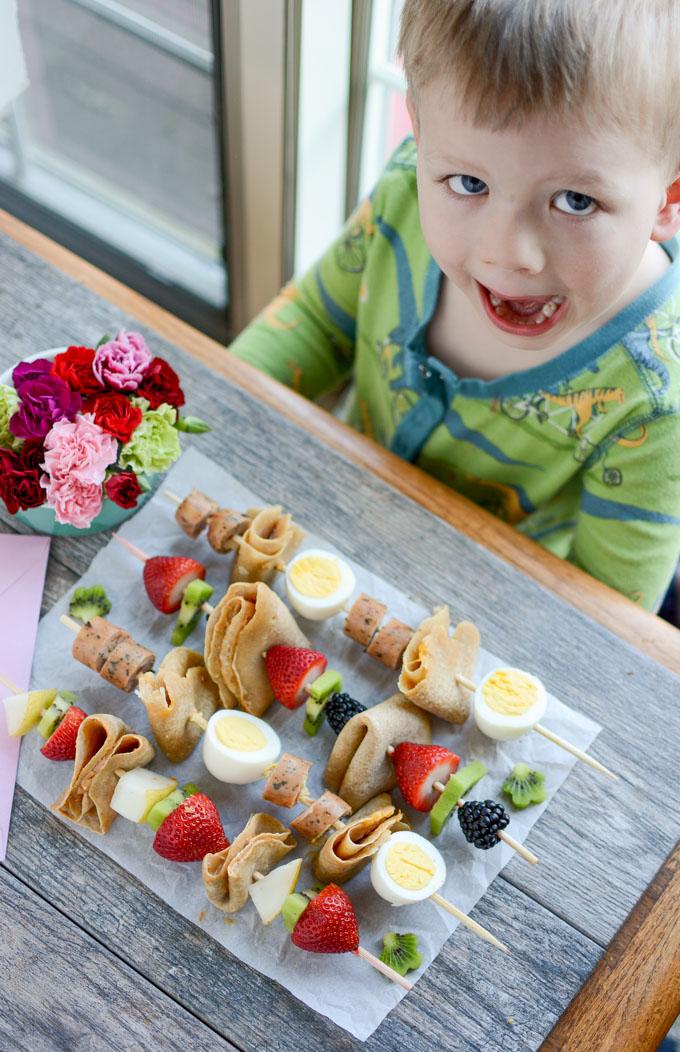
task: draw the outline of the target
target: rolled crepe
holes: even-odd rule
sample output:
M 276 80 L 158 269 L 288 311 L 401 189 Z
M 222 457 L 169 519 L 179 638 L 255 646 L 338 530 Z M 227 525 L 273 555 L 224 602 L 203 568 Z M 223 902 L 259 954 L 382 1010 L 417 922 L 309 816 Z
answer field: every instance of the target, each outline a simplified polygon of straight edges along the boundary
M 474 623 L 463 621 L 458 624 L 452 637 L 449 636 L 449 608 L 443 605 L 421 623 L 405 651 L 398 685 L 400 692 L 419 707 L 453 723 L 464 723 L 469 714 L 469 692 L 457 684 L 456 675 L 473 678 L 480 645 L 480 633 Z
M 157 673 L 147 672 L 140 677 L 138 687 L 141 699 L 145 706 L 153 734 L 161 750 L 170 761 L 176 763 L 183 761 L 190 755 L 203 734 L 202 728 L 190 718 L 196 713 L 207 720 L 221 705 L 218 687 L 210 677 L 205 667 L 202 655 L 186 647 L 177 647 L 169 652 L 162 660 Z
M 154 757 L 154 749 L 145 737 L 130 731 L 121 719 L 107 714 L 95 714 L 86 718 L 80 726 L 76 741 L 76 755 L 71 783 L 62 797 L 52 805 L 55 811 L 70 820 L 101 834 L 106 833 L 116 816 L 110 804 L 118 779 L 117 772 L 148 765 Z
M 337 738 L 328 760 L 324 775 L 325 785 L 335 792 L 355 810 L 380 792 L 392 790 L 397 784 L 393 766 L 387 755 L 387 747 L 405 741 L 426 744 L 431 743 L 431 724 L 427 715 L 400 694 L 396 694 L 385 701 L 352 717 L 344 726 Z
M 393 832 L 408 828 L 408 824 L 404 821 L 402 812 L 397 809 L 388 793 L 381 793 L 365 804 L 348 822 L 345 829 L 333 832 L 324 843 L 314 862 L 314 875 L 324 883 L 332 882 L 340 884 L 350 879 L 366 865 Z
M 261 509 L 248 509 L 245 515 L 253 519 L 238 543 L 236 555 L 232 565 L 231 582 L 270 582 L 274 576 L 278 564 L 286 562 L 298 548 L 304 536 L 304 531 L 292 521 L 291 515 L 282 513 L 282 507 L 278 505 Z
M 228 848 L 216 853 L 207 854 L 202 861 L 202 878 L 209 901 L 218 908 L 228 913 L 235 913 L 244 906 L 248 899 L 248 890 L 253 881 L 253 876 L 256 871 L 266 874 L 286 855 L 297 846 L 290 830 L 274 817 L 263 813 L 258 813 L 250 816 L 245 827 Z
M 209 674 L 218 687 L 222 704 L 225 708 L 240 707 L 250 713 L 260 717 L 275 698 L 267 673 L 263 656 L 269 647 L 279 644 L 290 646 L 308 647 L 309 643 L 286 606 L 270 588 L 262 582 L 237 583 L 231 585 L 208 619 L 205 640 L 205 661 Z

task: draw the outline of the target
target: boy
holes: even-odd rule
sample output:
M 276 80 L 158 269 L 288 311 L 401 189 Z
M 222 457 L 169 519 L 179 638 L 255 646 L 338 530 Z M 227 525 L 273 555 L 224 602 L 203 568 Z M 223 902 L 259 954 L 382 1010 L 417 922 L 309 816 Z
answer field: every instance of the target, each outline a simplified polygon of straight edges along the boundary
M 369 200 L 360 205 L 341 236 L 309 273 L 287 287 L 232 345 L 232 351 L 313 398 L 354 374 L 355 396 L 351 423 L 650 610 L 657 610 L 680 555 L 680 256 L 674 235 L 680 227 L 680 115 L 675 101 L 680 73 L 680 28 L 674 0 L 600 0 L 405 0 L 400 36 L 414 135 L 395 152 Z

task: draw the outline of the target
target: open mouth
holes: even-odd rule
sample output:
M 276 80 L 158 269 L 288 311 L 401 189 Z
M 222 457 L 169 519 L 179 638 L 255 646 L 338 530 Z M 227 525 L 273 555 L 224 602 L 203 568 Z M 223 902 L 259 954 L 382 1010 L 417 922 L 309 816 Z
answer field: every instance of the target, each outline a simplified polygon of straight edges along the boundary
M 566 298 L 560 295 L 510 298 L 503 298 L 477 281 L 481 300 L 487 315 L 496 327 L 503 331 L 517 335 L 528 336 L 542 335 L 554 328 L 564 314 L 567 302 Z

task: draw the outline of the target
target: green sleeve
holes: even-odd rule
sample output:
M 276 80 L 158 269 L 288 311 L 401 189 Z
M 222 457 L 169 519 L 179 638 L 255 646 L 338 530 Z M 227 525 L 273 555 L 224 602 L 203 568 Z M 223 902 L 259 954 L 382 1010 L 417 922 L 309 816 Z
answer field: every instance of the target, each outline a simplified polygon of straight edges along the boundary
M 362 275 L 373 230 L 371 199 L 366 199 L 358 206 L 341 233 L 318 262 L 303 275 L 289 283 L 229 347 L 232 353 L 310 398 L 315 398 L 339 385 L 350 373 L 353 365 L 358 307 Z
M 612 439 L 597 459 L 584 473 L 584 482 L 570 560 L 597 578 L 651 611 L 658 609 L 680 558 L 680 415 L 672 413 L 639 423 Z

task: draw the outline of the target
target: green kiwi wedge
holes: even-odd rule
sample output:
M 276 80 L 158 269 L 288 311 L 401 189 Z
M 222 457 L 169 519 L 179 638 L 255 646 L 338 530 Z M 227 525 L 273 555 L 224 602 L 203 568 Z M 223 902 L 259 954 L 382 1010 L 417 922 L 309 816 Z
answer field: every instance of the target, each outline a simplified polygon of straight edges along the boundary
M 439 835 L 460 798 L 464 796 L 487 772 L 486 766 L 479 761 L 474 761 L 462 768 L 449 778 L 444 790 L 430 812 L 430 831 L 433 836 Z
M 402 976 L 413 970 L 417 969 L 422 963 L 422 955 L 418 950 L 418 937 L 412 933 L 401 934 L 394 932 L 387 932 L 383 938 L 383 949 L 379 956 L 380 961 L 386 964 Z
M 527 764 L 520 763 L 515 765 L 510 774 L 503 783 L 502 792 L 511 798 L 513 805 L 518 809 L 523 809 L 532 804 L 542 803 L 546 799 L 545 778 L 543 772 L 531 770 Z
M 315 736 L 325 719 L 325 708 L 331 694 L 342 689 L 342 676 L 337 670 L 328 669 L 311 684 L 308 698 L 306 702 L 303 729 L 309 736 Z

